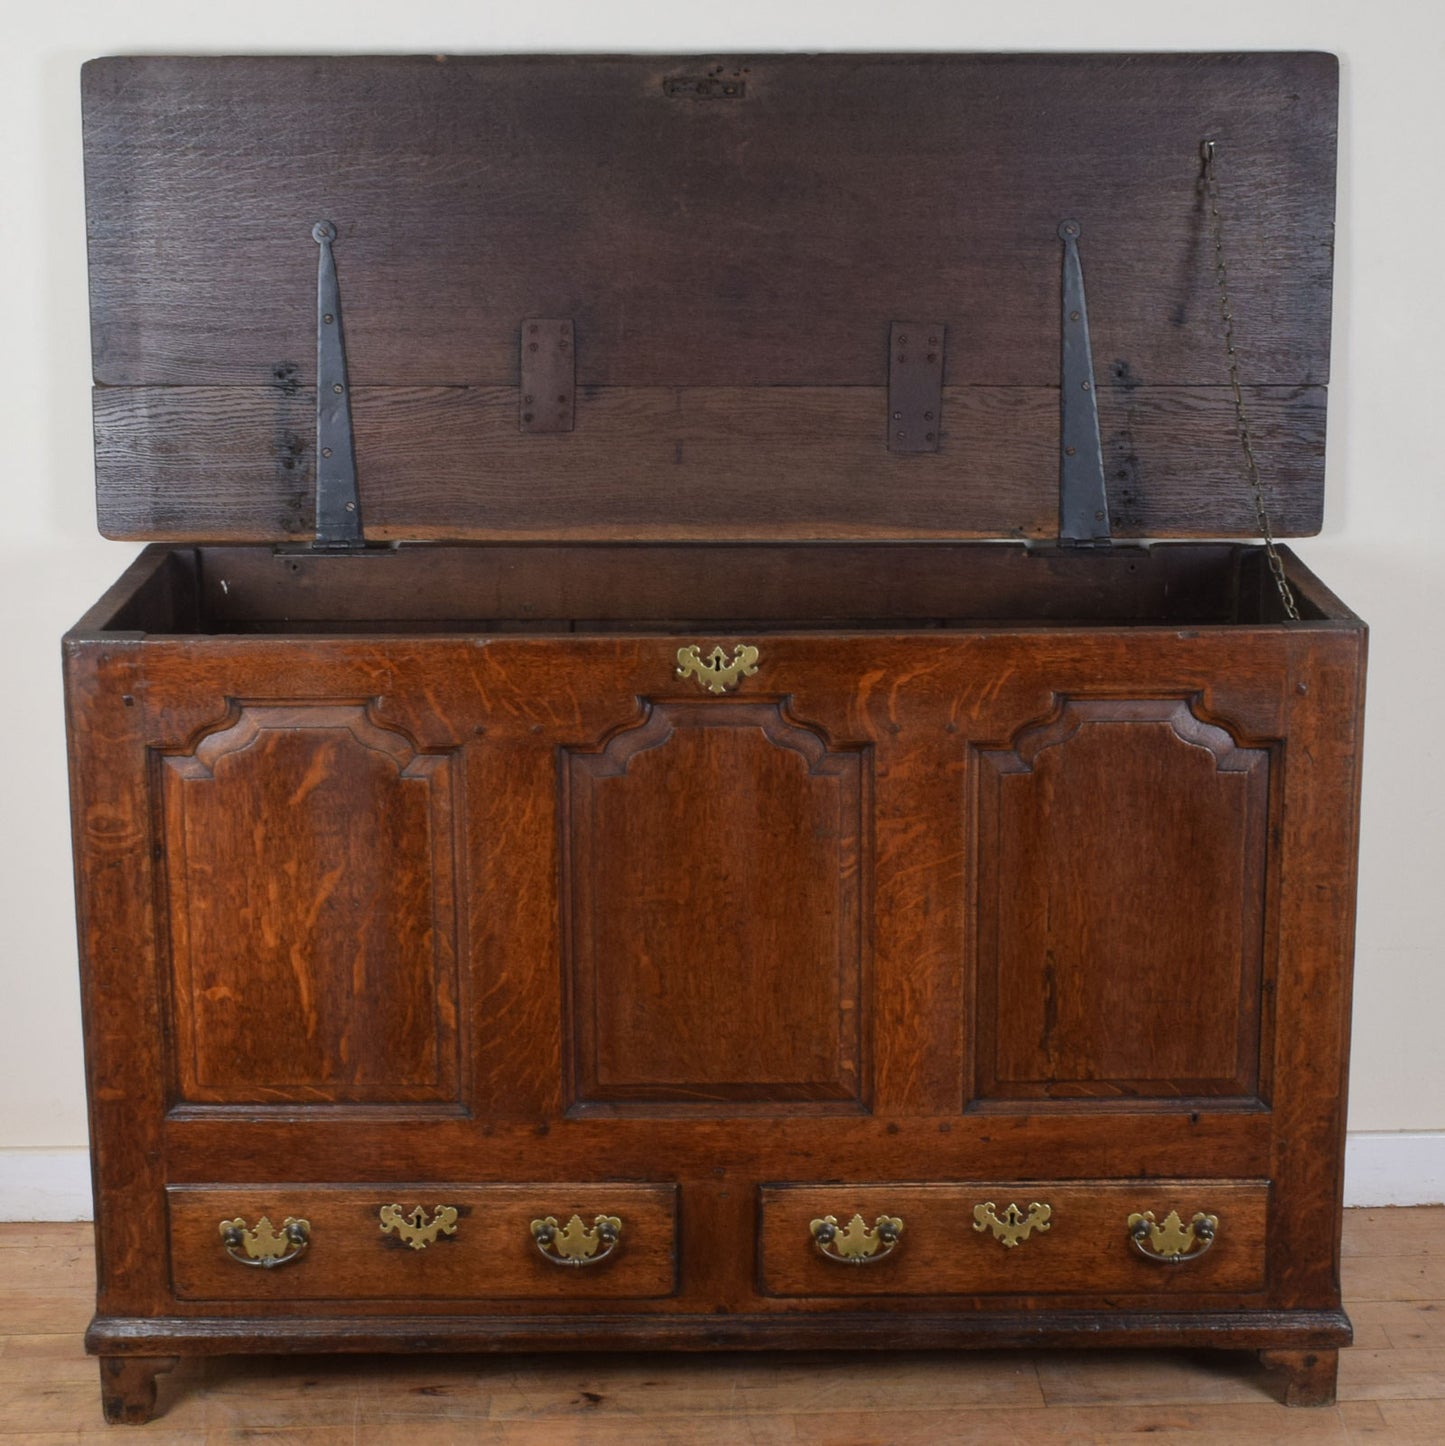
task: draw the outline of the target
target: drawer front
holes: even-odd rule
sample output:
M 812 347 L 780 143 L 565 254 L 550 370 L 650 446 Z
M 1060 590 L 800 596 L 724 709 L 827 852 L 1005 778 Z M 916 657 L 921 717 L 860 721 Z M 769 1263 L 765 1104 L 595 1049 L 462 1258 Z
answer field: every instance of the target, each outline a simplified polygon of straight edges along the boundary
M 892 1184 L 761 1186 L 760 1284 L 771 1296 L 1016 1295 L 1257 1292 L 1265 1287 L 1265 1241 L 1269 1187 L 1267 1182 L 1164 1181 Z
M 282 1185 L 179 1186 L 168 1189 L 173 1290 L 183 1300 L 293 1300 L 653 1298 L 671 1295 L 676 1287 L 676 1187 L 671 1185 L 539 1183 L 533 1184 L 388 1186 Z

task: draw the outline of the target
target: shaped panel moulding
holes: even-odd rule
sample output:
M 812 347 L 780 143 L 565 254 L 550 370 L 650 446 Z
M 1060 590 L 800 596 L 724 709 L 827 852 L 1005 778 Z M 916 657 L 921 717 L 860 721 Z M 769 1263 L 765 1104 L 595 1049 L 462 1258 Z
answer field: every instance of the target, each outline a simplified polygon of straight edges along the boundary
M 812 1102 L 815 1108 L 862 1108 L 868 769 L 866 748 L 831 749 L 817 734 L 792 722 L 778 702 L 655 702 L 642 725 L 615 733 L 597 750 L 570 749 L 562 757 L 565 931 L 575 1103 L 621 1106 L 663 1102 L 695 1108 L 746 1102 Z

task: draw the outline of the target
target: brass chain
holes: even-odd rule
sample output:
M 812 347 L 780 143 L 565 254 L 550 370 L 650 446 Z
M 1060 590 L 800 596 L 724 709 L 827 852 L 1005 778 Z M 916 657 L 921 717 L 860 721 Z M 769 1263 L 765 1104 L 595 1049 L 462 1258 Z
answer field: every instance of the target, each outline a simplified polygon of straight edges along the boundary
M 1234 338 L 1234 322 L 1229 292 L 1229 278 L 1215 165 L 1215 142 L 1207 139 L 1202 146 L 1204 192 L 1209 206 L 1224 340 L 1238 436 L 1252 493 L 1259 532 L 1263 539 L 1267 562 L 1287 618 L 1298 621 L 1301 615 L 1286 577 L 1283 562 L 1276 545 L 1263 493 L 1262 484 L 1240 380 L 1238 359 Z

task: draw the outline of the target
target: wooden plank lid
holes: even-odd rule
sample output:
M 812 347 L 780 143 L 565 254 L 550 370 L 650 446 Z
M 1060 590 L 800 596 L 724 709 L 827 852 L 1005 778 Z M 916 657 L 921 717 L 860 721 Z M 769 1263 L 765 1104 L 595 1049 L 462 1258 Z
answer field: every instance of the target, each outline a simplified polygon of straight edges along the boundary
M 1077 220 L 1110 511 L 1115 536 L 1250 536 L 1257 526 L 1235 428 L 1199 147 L 1214 139 L 1241 376 L 1277 532 L 1307 534 L 1320 526 L 1332 257 L 1337 64 L 1323 54 L 658 57 L 114 58 L 89 63 L 83 81 L 100 527 L 115 538 L 304 541 L 314 526 L 318 220 L 334 223 L 362 509 L 368 539 L 1050 537 L 1059 531 L 1061 221 Z M 918 328 L 915 372 L 904 368 L 909 328 Z

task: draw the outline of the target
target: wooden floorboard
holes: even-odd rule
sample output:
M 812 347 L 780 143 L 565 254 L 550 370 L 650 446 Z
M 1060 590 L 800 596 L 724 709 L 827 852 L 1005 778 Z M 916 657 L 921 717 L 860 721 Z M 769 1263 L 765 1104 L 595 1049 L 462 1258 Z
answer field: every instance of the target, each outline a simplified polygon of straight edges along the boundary
M 1228 1446 L 1280 1443 L 1445 1443 L 1445 1208 L 1347 1211 L 1343 1262 L 1346 1302 L 1356 1326 L 1357 1345 L 1342 1353 L 1338 1407 L 1289 1411 L 1277 1403 L 1278 1384 L 1249 1353 L 1072 1351 L 802 1355 L 216 1358 L 187 1360 L 160 1381 L 161 1417 L 145 1428 L 107 1427 L 101 1419 L 96 1364 L 83 1353 L 82 1333 L 91 1312 L 94 1258 L 89 1225 L 0 1225 L 0 1445 L 141 1439 L 209 1446 L 241 1441 L 281 1446 L 692 1446 L 946 1446 L 950 1443 L 1095 1445 L 1148 1439 Z

